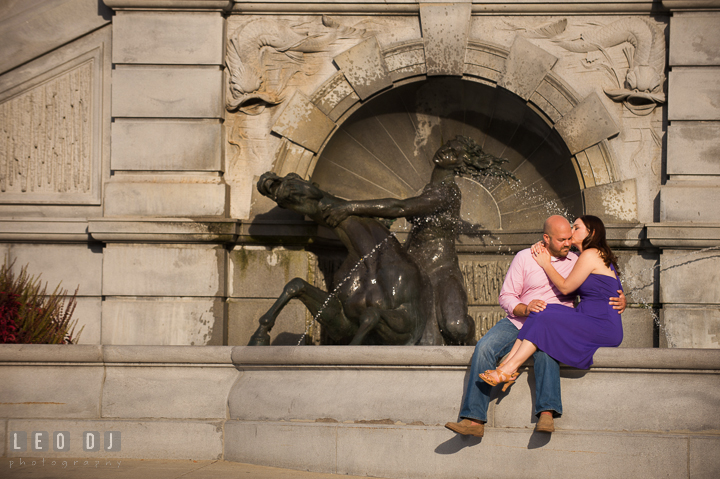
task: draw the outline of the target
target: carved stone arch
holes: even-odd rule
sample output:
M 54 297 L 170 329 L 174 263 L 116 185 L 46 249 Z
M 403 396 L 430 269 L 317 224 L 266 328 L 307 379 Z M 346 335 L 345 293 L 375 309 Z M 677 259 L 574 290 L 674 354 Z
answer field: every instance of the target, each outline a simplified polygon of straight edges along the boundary
M 498 218 L 470 216 L 469 220 L 511 229 L 536 226 L 537 220 L 555 212 L 576 215 L 586 212 L 584 195 L 587 189 L 618 182 L 613 157 L 607 139 L 620 132 L 618 126 L 596 93 L 582 99 L 553 69 L 557 58 L 523 38 L 518 36 L 510 49 L 475 39 L 467 39 L 462 76 L 428 75 L 429 52 L 426 39 L 410 40 L 381 49 L 374 36 L 339 55 L 335 60 L 340 69 L 309 97 L 297 93 L 272 128 L 285 139 L 274 164 L 274 171 L 283 175 L 293 171 L 317 182 L 335 194 L 356 199 L 368 197 L 410 196 L 426 183 L 432 166 L 428 160 L 446 134 L 452 136 L 453 125 L 483 138 L 484 147 L 490 152 L 511 159 L 510 165 L 526 183 L 520 188 L 486 182 L 481 185 L 464 184 L 477 196 L 484 196 L 485 210 L 497 210 Z M 395 143 L 394 151 L 383 152 L 405 158 L 390 165 L 369 149 L 378 148 L 374 140 L 396 122 L 385 123 L 373 116 L 383 102 L 395 102 L 399 113 L 403 95 L 427 89 L 431 98 L 445 88 L 450 98 L 461 90 L 465 96 L 462 121 L 446 110 L 443 119 L 448 127 L 438 126 L 428 117 L 429 126 L 418 120 L 413 128 L 429 127 L 427 138 L 417 135 L 412 144 L 404 141 L 404 147 L 413 146 L 412 159 L 401 150 L 396 137 L 386 141 L 388 145 Z M 532 136 L 535 140 L 527 145 L 520 144 L 523 136 Z M 420 118 L 428 113 L 416 108 L 414 112 Z M 488 131 L 476 127 L 485 120 Z M 491 98 L 485 105 L 478 95 Z M 566 183 L 577 183 L 572 189 Z

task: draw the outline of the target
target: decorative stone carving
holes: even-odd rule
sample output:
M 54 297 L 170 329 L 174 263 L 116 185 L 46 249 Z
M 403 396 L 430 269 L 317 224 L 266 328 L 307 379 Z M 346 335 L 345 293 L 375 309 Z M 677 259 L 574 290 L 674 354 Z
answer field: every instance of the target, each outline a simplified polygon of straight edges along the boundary
M 511 262 L 511 257 L 504 261 L 461 261 L 460 268 L 464 277 L 468 298 L 468 304 L 473 306 L 480 305 L 498 305 L 498 297 L 506 274 Z
M 30 194 L 27 198 L 19 201 L 30 202 L 36 198 L 32 193 L 46 194 L 71 193 L 87 194 L 91 192 L 93 175 L 92 144 L 93 117 L 94 59 L 89 60 L 31 89 L 0 103 L 0 191 L 4 194 Z
M 637 115 L 648 115 L 660 104 L 665 103 L 665 94 L 661 91 L 665 80 L 665 37 L 662 28 L 648 18 L 640 17 L 627 17 L 586 33 L 582 33 L 579 39 L 568 40 L 560 38 L 565 31 L 568 20 L 564 19 L 527 31 L 528 36 L 536 38 L 546 38 L 568 51 L 579 53 L 599 52 L 601 55 L 586 57 L 587 67 L 607 70 L 615 81 L 617 88 L 604 90 L 608 97 L 618 102 L 623 102 L 624 106 Z M 625 44 L 629 43 L 632 47 L 625 45 L 623 51 L 628 63 L 628 68 L 623 81 L 616 65 L 605 49 Z
M 334 41 L 344 38 L 361 38 L 366 34 L 365 30 L 342 26 L 327 16 L 322 16 L 322 25 L 312 24 L 299 24 L 263 18 L 252 21 L 236 30 L 231 36 L 227 45 L 226 63 L 230 74 L 230 91 L 232 98 L 226 103 L 229 111 L 239 110 L 247 114 L 256 115 L 262 112 L 267 104 L 278 104 L 285 98 L 284 91 L 291 77 L 300 71 L 304 58 L 303 53 L 326 51 Z

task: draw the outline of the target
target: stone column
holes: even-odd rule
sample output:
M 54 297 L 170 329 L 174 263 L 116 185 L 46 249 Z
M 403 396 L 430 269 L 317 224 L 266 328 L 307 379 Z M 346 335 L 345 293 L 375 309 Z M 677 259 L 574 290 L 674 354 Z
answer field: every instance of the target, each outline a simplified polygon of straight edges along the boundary
M 114 177 L 105 185 L 104 214 L 108 216 L 224 217 L 226 213 L 226 186 L 222 178 L 223 59 L 224 21 L 220 11 L 126 10 L 118 8 L 113 22 L 112 135 L 111 169 Z M 129 2 L 106 2 L 111 5 Z
M 653 244 L 662 248 L 660 275 L 660 300 L 663 305 L 660 344 L 670 347 L 720 348 L 720 284 L 718 274 L 720 263 L 720 187 L 720 60 L 720 1 L 663 1 L 663 5 L 672 11 L 669 34 L 668 115 L 666 181 L 660 192 L 660 223 L 648 226 L 648 237 Z

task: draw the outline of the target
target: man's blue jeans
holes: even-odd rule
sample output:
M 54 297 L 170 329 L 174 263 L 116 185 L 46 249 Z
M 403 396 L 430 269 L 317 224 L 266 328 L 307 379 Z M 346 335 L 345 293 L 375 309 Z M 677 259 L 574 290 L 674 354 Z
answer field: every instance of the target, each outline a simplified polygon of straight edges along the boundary
M 510 352 L 520 330 L 508 319 L 504 318 L 489 330 L 477 343 L 472 358 L 469 381 L 460 413 L 460 417 L 487 422 L 487 411 L 492 387 L 479 378 L 479 374 L 489 369 L 496 369 L 498 360 Z M 553 411 L 558 414 L 562 414 L 559 366 L 558 362 L 541 351 L 537 351 L 533 356 L 536 382 L 536 398 L 534 412 L 536 416 L 543 411 Z

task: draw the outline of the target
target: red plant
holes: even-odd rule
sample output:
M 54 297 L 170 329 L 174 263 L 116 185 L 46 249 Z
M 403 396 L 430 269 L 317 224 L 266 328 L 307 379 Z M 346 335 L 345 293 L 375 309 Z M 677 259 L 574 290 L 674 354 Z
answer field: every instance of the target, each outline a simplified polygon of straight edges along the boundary
M 40 277 L 28 276 L 27 265 L 22 268 L 17 279 L 12 270 L 14 262 L 7 266 L 7 260 L 0 271 L 0 343 L 41 344 L 68 344 L 77 343 L 80 332 L 75 336 L 75 328 L 78 322 L 71 319 L 76 303 L 77 292 L 65 302 L 68 292 L 57 286 L 52 294 L 46 294 L 47 283 L 41 287 Z

